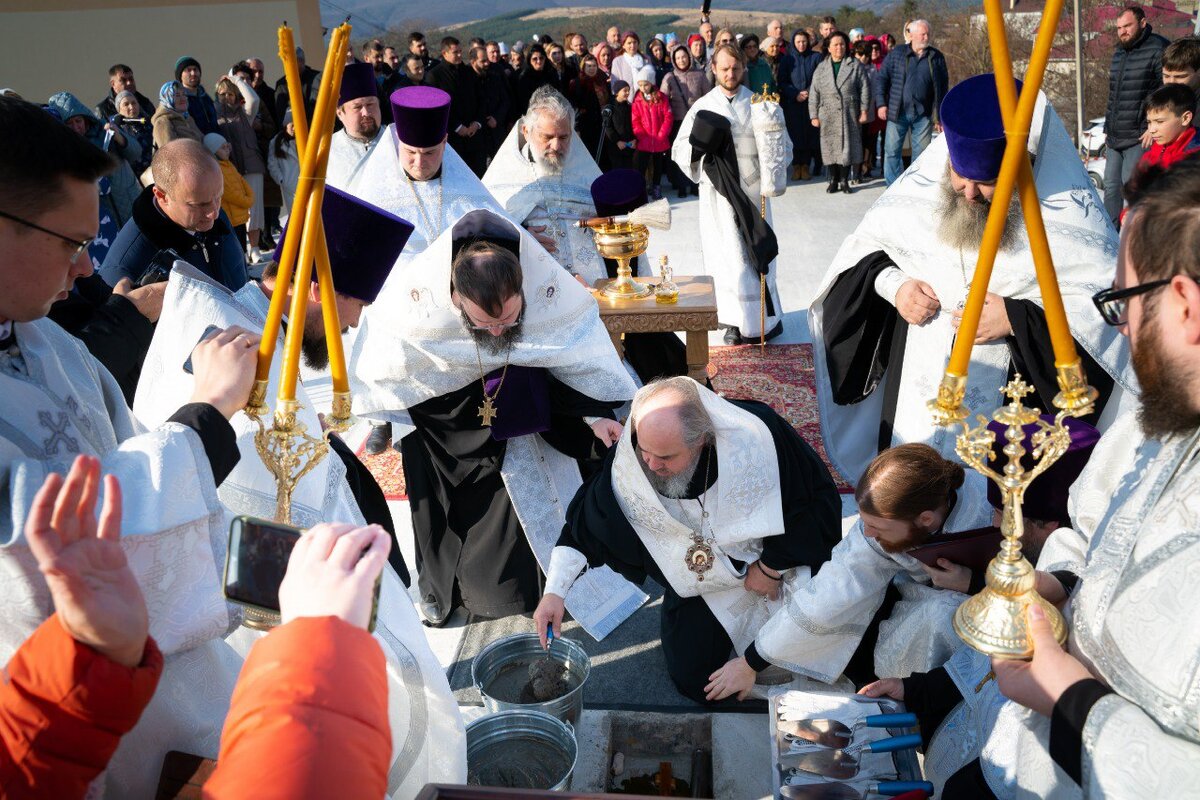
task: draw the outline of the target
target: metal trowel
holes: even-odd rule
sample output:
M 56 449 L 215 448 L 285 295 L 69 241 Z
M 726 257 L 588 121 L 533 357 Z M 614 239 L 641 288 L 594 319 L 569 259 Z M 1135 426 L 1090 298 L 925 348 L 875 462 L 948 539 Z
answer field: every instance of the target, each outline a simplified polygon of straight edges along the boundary
M 851 743 L 855 732 L 862 728 L 906 728 L 918 725 L 917 716 L 911 713 L 894 713 L 868 716 L 858 721 L 851 727 L 839 721 L 831 719 L 810 719 L 778 722 L 778 731 L 790 738 L 808 741 L 820 746 L 835 749 L 844 747 Z
M 783 785 L 780 790 L 780 796 L 786 800 L 860 800 L 871 794 L 894 796 L 911 792 L 918 797 L 927 797 L 933 793 L 933 784 L 925 781 L 884 781 L 869 784 L 865 794 L 853 786 L 839 783 L 825 783 L 801 785 Z
M 815 749 L 804 752 L 781 754 L 779 761 L 780 767 L 833 778 L 837 780 L 849 780 L 856 776 L 860 767 L 859 755 L 863 751 L 875 753 L 886 753 L 918 747 L 923 743 L 920 734 L 906 735 L 852 745 L 839 750 L 823 749 Z

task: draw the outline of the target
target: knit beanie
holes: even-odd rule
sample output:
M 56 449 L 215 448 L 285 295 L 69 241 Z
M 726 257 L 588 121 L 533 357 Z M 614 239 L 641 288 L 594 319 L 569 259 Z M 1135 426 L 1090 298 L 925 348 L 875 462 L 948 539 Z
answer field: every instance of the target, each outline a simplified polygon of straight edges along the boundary
M 618 93 L 623 89 L 630 89 L 629 85 L 626 81 L 618 79 L 612 83 L 612 90 L 614 99 Z
M 654 67 L 651 65 L 646 65 L 637 71 L 635 79 L 639 84 L 644 81 L 648 83 L 652 86 L 656 86 L 656 73 Z
M 114 106 L 119 107 L 122 101 L 126 99 L 130 99 L 137 104 L 137 99 L 135 94 L 127 90 L 123 90 L 115 95 L 114 100 Z
M 220 134 L 213 132 L 205 135 L 203 139 L 204 146 L 215 156 L 217 152 L 223 145 L 227 144 L 227 139 Z
M 194 66 L 199 69 L 201 64 L 193 57 L 189 56 L 184 56 L 177 60 L 174 71 L 175 79 L 180 81 L 183 70 L 192 66 Z

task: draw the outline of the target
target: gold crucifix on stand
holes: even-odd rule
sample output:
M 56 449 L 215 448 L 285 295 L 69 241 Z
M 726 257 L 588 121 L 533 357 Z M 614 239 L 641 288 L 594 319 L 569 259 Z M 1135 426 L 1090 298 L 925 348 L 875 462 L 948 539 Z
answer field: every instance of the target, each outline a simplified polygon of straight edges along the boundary
M 1034 591 L 1034 567 L 1020 554 L 1023 531 L 1022 501 L 1028 485 L 1065 453 L 1071 442 L 1065 418 L 1093 413 L 1097 392 L 1088 385 L 1069 327 L 1047 239 L 1027 148 L 1033 114 L 1063 5 L 1063 0 L 1047 0 L 1021 93 L 1017 96 L 1000 0 L 984 0 L 998 99 L 1007 139 L 975 272 L 946 371 L 936 397 L 927 403 L 938 425 L 963 428 L 956 441 L 956 450 L 963 461 L 999 486 L 1003 500 L 1002 534 L 1004 538 L 999 555 L 987 567 L 985 590 L 961 604 L 954 617 L 954 629 L 967 644 L 984 654 L 1006 658 L 1027 658 L 1034 650 L 1026 625 L 1026 611 L 1031 604 L 1042 606 L 1058 642 L 1066 641 L 1066 627 L 1061 613 Z M 970 357 L 1012 196 L 1018 190 L 1056 365 L 1060 392 L 1053 401 L 1058 411 L 1052 424 L 1041 419 L 1039 410 L 1025 407 L 1022 399 L 1033 390 L 1018 376 L 1001 391 L 1010 401 L 996 410 L 991 417 L 1006 427 L 1004 452 L 1008 459 L 1002 474 L 989 467 L 995 437 L 983 415 L 978 415 L 978 427 L 969 425 L 970 411 L 963 407 Z M 1029 453 L 1036 465 L 1027 471 L 1020 460 Z M 1030 424 L 1037 427 L 1027 442 L 1024 428 Z

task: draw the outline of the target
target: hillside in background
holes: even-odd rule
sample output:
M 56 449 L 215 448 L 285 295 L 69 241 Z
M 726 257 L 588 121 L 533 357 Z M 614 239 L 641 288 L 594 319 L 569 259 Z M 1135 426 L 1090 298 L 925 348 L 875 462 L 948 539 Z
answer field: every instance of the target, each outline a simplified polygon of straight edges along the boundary
M 323 21 L 328 25 L 338 23 L 349 14 L 355 27 L 355 35 L 370 36 L 409 28 L 440 29 L 475 21 L 498 24 L 540 11 L 550 14 L 551 19 L 562 18 L 566 24 L 576 17 L 577 9 L 567 0 L 561 3 L 545 0 L 445 0 L 435 3 L 398 3 L 393 0 L 320 0 Z M 714 23 L 724 16 L 734 16 L 753 11 L 772 13 L 777 16 L 794 17 L 847 9 L 869 10 L 881 14 L 888 8 L 900 4 L 898 0 L 766 0 L 718 0 L 712 5 Z M 700 4 L 694 0 L 654 0 L 652 9 L 641 9 L 642 15 L 648 11 L 677 13 L 689 26 L 694 26 Z M 608 15 L 611 19 L 616 9 L 597 6 L 587 9 L 597 15 Z M 963 0 L 953 0 L 953 6 L 978 4 Z

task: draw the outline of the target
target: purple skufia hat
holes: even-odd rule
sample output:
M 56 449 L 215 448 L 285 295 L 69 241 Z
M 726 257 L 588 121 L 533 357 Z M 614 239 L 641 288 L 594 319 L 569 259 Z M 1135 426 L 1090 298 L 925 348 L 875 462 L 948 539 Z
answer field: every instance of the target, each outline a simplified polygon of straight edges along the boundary
M 365 97 L 378 97 L 377 84 L 373 64 L 355 62 L 345 66 L 340 91 L 338 104 L 339 106 L 353 100 Z
M 327 185 L 324 194 L 322 211 L 334 287 L 338 293 L 369 303 L 374 302 L 414 229 L 412 223 L 349 194 Z M 279 237 L 274 259 L 278 264 L 287 234 L 287 224 Z M 315 265 L 311 281 L 317 282 Z
M 1085 467 L 1100 436 L 1099 431 L 1090 424 L 1074 418 L 1064 420 L 1071 437 L 1071 443 L 1067 451 L 1050 467 L 1030 484 L 1024 494 L 1022 508 L 1024 517 L 1045 521 L 1056 521 L 1065 527 L 1071 524 L 1067 503 L 1070 488 Z M 987 427 L 997 436 L 991 451 L 996 458 L 988 465 L 995 471 L 1002 472 L 1008 461 L 1002 450 L 1007 443 L 1005 436 L 1006 425 L 992 420 Z M 1000 488 L 993 481 L 987 480 L 987 494 L 989 503 L 995 508 L 1002 508 Z M 1024 426 L 1025 438 L 1022 445 L 1027 451 L 1033 450 L 1031 438 L 1038 429 L 1036 423 Z M 1026 471 L 1034 468 L 1034 459 L 1028 451 L 1021 461 Z M 1050 424 L 1054 423 L 1054 415 L 1044 414 L 1041 418 Z
M 590 191 L 598 215 L 606 217 L 626 214 L 648 202 L 644 176 L 636 170 L 629 168 L 617 168 L 603 174 L 592 183 Z
M 396 133 L 400 141 L 411 147 L 423 148 L 436 146 L 446 139 L 451 99 L 445 91 L 431 86 L 411 86 L 398 89 L 390 96 Z
M 946 137 L 951 166 L 959 176 L 975 181 L 990 182 L 998 176 L 1006 144 L 1005 130 L 999 104 L 994 74 L 988 73 L 966 79 L 954 86 L 943 99 L 940 110 L 940 120 Z M 1016 80 L 1016 91 L 1021 92 L 1022 81 Z

